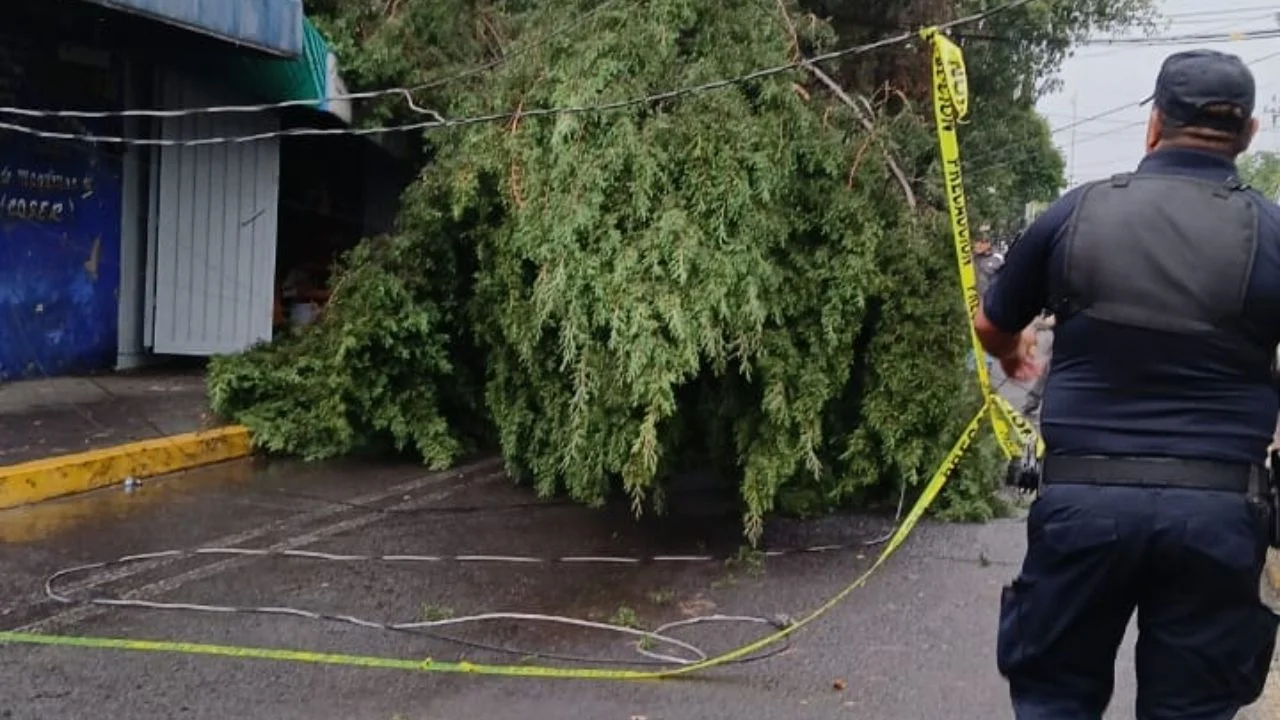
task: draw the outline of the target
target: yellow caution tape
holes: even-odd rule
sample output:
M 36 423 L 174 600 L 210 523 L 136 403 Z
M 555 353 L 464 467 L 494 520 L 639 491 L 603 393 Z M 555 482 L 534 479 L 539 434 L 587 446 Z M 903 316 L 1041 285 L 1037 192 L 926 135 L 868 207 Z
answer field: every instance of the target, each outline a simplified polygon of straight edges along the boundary
M 905 541 L 934 500 L 976 436 L 986 409 L 985 405 L 970 422 L 911 510 L 888 541 L 874 563 L 855 580 L 822 605 L 792 625 L 749 644 L 697 663 L 657 670 L 637 670 L 591 667 L 555 667 L 532 664 L 513 665 L 405 659 L 292 650 L 233 646 L 171 641 L 155 641 L 117 638 L 58 635 L 18 632 L 0 632 L 0 643 L 28 644 L 89 649 L 104 649 L 281 661 L 322 665 L 531 678 L 630 681 L 667 679 L 706 670 L 733 662 L 776 644 L 823 616 L 866 582 Z
M 962 49 L 934 28 L 922 30 L 922 37 L 933 45 L 932 69 L 934 112 L 941 161 L 942 173 L 961 285 L 968 316 L 969 333 L 979 384 L 997 439 L 1006 457 L 1012 458 L 1021 454 L 1027 442 L 1035 438 L 1038 453 L 1043 454 L 1043 444 L 1033 426 L 993 389 L 984 358 L 986 354 L 977 336 L 974 321 L 980 302 L 964 186 L 957 131 L 957 127 L 967 116 L 969 103 L 966 71 Z
M 1043 439 L 1031 422 L 1011 405 L 1008 400 L 998 394 L 992 393 L 991 400 L 1004 420 L 1024 445 L 1029 441 L 1034 440 L 1037 457 L 1042 457 L 1045 450 Z
M 700 662 L 655 670 L 498 664 L 403 659 L 293 650 L 119 638 L 59 635 L 23 632 L 0 632 L 0 643 L 197 655 L 422 672 L 439 672 L 512 677 L 625 681 L 656 680 L 687 675 L 735 662 L 778 643 L 824 616 L 867 582 L 903 544 L 937 496 L 978 434 L 984 416 L 990 419 L 1004 452 L 1011 457 L 1021 452 L 1024 441 L 1037 436 L 1035 430 L 1010 404 L 993 391 L 984 362 L 976 363 L 984 401 L 944 459 L 913 506 L 870 567 L 838 593 L 793 624 L 756 641 Z M 935 29 L 924 30 L 923 37 L 932 43 L 935 115 L 945 184 L 962 289 L 969 312 L 969 332 L 976 358 L 984 356 L 972 320 L 979 303 L 955 127 L 968 113 L 968 95 L 962 50 Z

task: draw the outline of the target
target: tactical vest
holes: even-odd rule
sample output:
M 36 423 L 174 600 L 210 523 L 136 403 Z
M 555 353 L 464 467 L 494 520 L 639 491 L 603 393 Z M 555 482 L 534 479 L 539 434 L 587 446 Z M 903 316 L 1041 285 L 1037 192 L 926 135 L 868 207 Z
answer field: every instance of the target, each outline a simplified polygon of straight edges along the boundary
M 1062 287 L 1055 289 L 1053 309 L 1061 319 L 1077 313 L 1114 324 L 1189 335 L 1212 336 L 1255 362 L 1272 363 L 1271 351 L 1260 338 L 1264 336 L 1245 319 L 1243 309 L 1258 242 L 1258 208 L 1236 179 L 1221 184 L 1180 176 L 1124 174 L 1086 186 L 1068 227 Z

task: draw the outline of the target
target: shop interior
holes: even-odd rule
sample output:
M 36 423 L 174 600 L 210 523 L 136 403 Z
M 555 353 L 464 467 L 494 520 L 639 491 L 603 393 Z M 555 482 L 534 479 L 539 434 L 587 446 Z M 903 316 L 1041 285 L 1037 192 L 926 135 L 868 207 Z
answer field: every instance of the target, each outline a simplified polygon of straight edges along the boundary
M 334 264 L 363 238 L 391 231 L 399 196 L 412 178 L 412 162 L 361 135 L 301 135 L 284 137 L 281 144 L 279 217 L 274 324 L 277 333 L 296 329 L 316 321 L 330 299 Z M 306 126 L 316 126 L 316 113 L 311 113 Z M 285 126 L 304 124 L 287 116 Z

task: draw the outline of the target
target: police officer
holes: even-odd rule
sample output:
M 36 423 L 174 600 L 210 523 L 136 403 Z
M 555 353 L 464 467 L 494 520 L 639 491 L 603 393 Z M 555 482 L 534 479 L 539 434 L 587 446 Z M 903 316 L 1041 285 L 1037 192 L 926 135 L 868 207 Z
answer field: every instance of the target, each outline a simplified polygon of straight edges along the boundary
M 994 279 L 998 274 L 1004 260 L 1002 255 L 996 252 L 991 243 L 987 240 L 983 239 L 974 244 L 974 259 L 978 285 L 980 293 L 985 293 Z
M 1275 647 L 1278 618 L 1259 600 L 1260 578 L 1266 552 L 1268 513 L 1257 499 L 1264 482 L 1261 466 L 1276 423 L 1278 400 L 1268 374 L 1280 333 L 1280 209 L 1236 180 L 1235 160 L 1256 134 L 1254 78 L 1238 57 L 1196 50 L 1169 56 L 1159 72 L 1148 124 L 1145 158 L 1135 172 L 1076 188 L 1050 207 L 1012 248 L 976 319 L 979 337 L 1011 378 L 1029 381 L 1038 375 L 1028 325 L 1047 307 L 1057 318 L 1055 346 L 1041 417 L 1046 448 L 1040 492 L 1027 520 L 1028 548 L 1020 574 L 1002 595 L 997 656 L 1019 720 L 1099 720 L 1111 700 L 1117 650 L 1132 615 L 1137 612 L 1137 717 L 1141 720 L 1226 720 L 1260 697 Z

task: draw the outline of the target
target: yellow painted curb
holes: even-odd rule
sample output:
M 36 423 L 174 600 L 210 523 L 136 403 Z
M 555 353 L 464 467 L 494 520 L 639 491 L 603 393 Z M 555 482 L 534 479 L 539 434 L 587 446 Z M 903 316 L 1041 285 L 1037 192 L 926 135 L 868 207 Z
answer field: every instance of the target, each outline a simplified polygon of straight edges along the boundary
M 37 460 L 10 466 L 0 466 L 0 510 L 91 490 L 118 483 L 130 478 L 151 477 L 246 456 L 252 452 L 251 438 L 247 429 L 238 425 L 149 440 L 97 450 Z

